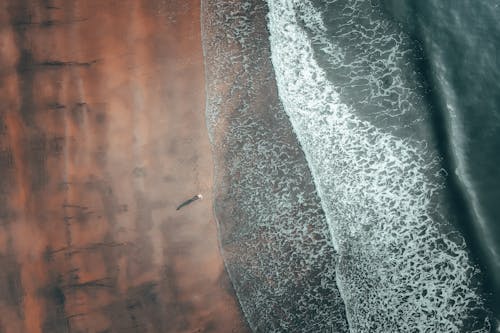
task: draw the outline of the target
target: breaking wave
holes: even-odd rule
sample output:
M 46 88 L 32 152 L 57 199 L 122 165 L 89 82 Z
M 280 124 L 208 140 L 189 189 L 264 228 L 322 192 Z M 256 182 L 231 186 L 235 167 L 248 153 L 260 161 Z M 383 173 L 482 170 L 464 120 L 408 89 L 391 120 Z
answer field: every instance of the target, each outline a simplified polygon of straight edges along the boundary
M 330 229 L 331 234 L 339 259 L 336 269 L 336 279 L 344 302 L 351 332 L 489 332 L 490 325 L 480 288 L 479 270 L 471 263 L 464 239 L 454 228 L 444 189 L 446 174 L 441 167 L 440 159 L 430 139 L 427 143 L 424 136 L 426 130 L 405 137 L 405 132 L 397 131 L 397 124 L 405 119 L 405 114 L 412 115 L 417 130 L 420 119 L 425 119 L 427 110 L 418 97 L 418 87 L 406 86 L 404 80 L 390 82 L 389 86 L 415 96 L 416 103 L 408 103 L 398 109 L 394 94 L 378 95 L 379 101 L 387 100 L 388 112 L 373 118 L 357 109 L 355 102 L 347 101 L 324 68 L 325 64 L 319 64 L 320 57 L 313 46 L 314 41 L 321 41 L 321 51 L 331 59 L 326 65 L 334 71 L 336 66 L 350 62 L 372 63 L 377 60 L 390 70 L 392 65 L 398 63 L 398 55 L 404 56 L 404 38 L 397 34 L 388 37 L 391 41 L 378 51 L 376 60 L 369 49 L 357 59 L 349 58 L 342 48 L 330 42 L 322 13 L 310 1 L 269 0 L 269 25 L 272 57 L 280 98 L 307 159 Z M 366 17 L 355 30 L 362 35 L 377 36 L 377 29 L 385 28 L 382 22 L 378 24 Z M 384 81 L 378 72 L 372 72 L 364 84 Z M 345 10 L 355 11 L 359 1 L 342 1 Z M 396 73 L 395 78 L 405 77 Z

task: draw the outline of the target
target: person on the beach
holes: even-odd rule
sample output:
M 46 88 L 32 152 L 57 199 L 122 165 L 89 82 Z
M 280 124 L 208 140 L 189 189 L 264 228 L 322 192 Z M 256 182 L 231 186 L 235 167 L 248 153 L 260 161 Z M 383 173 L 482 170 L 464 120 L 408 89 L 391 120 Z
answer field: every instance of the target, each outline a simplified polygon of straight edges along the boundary
M 188 200 L 187 200 L 179 205 L 176 209 L 176 210 L 180 210 L 183 207 L 190 204 L 195 201 L 199 199 L 201 199 L 204 197 L 200 194 L 198 194 L 196 195 Z

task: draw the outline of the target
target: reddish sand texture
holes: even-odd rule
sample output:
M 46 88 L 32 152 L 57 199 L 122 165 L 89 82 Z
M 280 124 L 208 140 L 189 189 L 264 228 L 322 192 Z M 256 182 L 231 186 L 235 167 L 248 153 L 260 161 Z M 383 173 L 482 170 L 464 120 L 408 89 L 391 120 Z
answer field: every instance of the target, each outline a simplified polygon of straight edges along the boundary
M 203 63 L 200 38 L 199 0 L 3 0 L 0 7 L 0 333 L 131 332 L 247 332 L 246 327 L 224 269 L 219 250 L 212 208 L 212 163 L 204 117 Z M 177 211 L 176 205 L 200 192 L 205 198 Z

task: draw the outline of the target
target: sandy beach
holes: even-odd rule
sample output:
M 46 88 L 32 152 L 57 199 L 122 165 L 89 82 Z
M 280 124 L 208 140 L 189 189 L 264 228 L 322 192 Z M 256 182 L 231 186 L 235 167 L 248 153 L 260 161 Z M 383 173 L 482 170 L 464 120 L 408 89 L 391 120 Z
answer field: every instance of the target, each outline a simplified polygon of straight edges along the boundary
M 212 207 L 213 165 L 205 121 L 204 71 L 200 35 L 200 1 L 143 0 L 106 1 L 9 0 L 2 2 L 0 15 L 0 237 L 0 333 L 114 332 L 248 332 L 220 254 Z M 204 197 L 177 212 L 176 206 L 199 192 Z

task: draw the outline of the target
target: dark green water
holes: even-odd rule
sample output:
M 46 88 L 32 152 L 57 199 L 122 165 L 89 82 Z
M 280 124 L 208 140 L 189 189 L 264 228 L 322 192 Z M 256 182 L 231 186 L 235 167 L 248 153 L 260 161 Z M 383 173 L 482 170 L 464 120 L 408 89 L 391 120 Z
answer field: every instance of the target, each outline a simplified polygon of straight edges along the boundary
M 481 268 L 484 290 L 490 307 L 498 320 L 500 315 L 500 61 L 498 54 L 500 50 L 500 2 L 493 0 L 479 1 L 427 0 L 423 1 L 401 0 L 362 1 L 352 0 L 325 1 L 313 0 L 314 7 L 321 12 L 326 26 L 326 41 L 316 37 L 317 31 L 309 30 L 309 37 L 313 42 L 316 58 L 336 88 L 342 102 L 351 107 L 358 117 L 396 136 L 423 142 L 441 158 L 441 166 L 447 175 L 444 190 L 450 211 L 446 213 L 465 239 L 473 261 Z M 327 43 L 334 46 L 334 51 L 324 47 Z M 308 29 L 306 21 L 303 28 Z
M 500 48 L 500 5 L 498 1 L 447 0 L 431 1 L 386 0 L 384 4 L 387 12 L 421 47 L 425 61 L 421 65 L 420 70 L 424 73 L 430 87 L 431 100 L 435 109 L 440 115 L 434 119 L 434 125 L 441 142 L 442 155 L 446 157 L 445 162 L 453 177 L 455 196 L 461 207 L 457 207 L 462 216 L 461 227 L 475 258 L 482 267 L 487 282 L 486 287 L 492 295 L 491 300 L 498 319 L 500 312 L 500 122 L 500 59 L 498 55 Z

